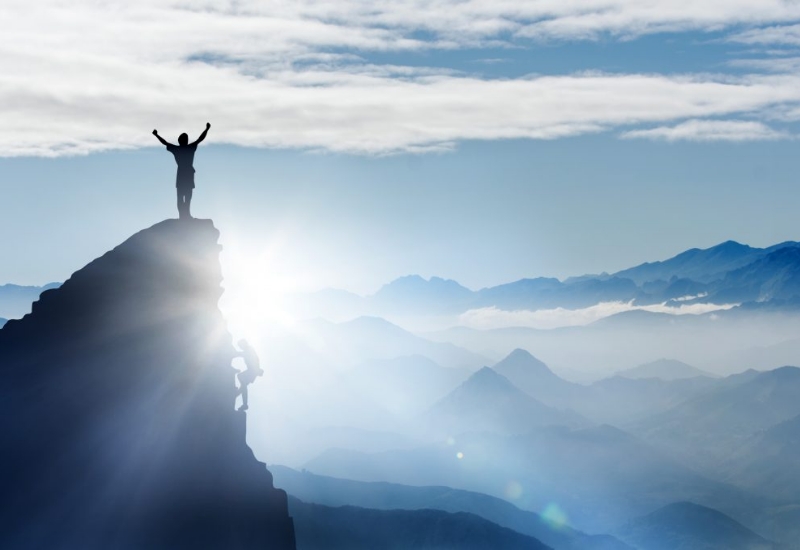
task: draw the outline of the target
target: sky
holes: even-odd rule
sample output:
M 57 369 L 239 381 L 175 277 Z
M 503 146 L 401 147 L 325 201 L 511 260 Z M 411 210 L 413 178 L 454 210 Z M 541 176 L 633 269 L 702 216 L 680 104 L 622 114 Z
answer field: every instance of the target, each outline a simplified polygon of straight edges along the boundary
M 475 289 L 527 277 L 576 275 L 616 270 L 732 239 L 759 247 L 798 238 L 797 137 L 800 127 L 800 1 L 715 0 L 359 1 L 115 1 L 3 0 L 0 17 L 0 283 L 35 284 L 59 281 L 135 232 L 175 215 L 174 161 L 150 134 L 155 127 L 169 141 L 185 130 L 193 140 L 208 121 L 213 127 L 196 155 L 195 216 L 212 218 L 221 231 L 227 275 L 247 272 L 280 287 L 303 290 L 333 287 L 369 294 L 393 278 L 412 273 L 450 278 Z

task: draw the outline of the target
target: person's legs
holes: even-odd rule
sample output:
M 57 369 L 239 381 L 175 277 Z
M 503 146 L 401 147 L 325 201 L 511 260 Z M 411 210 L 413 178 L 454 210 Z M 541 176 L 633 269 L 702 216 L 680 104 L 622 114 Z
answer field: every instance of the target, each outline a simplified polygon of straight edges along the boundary
M 242 372 L 238 372 L 236 376 L 238 383 L 237 389 L 236 396 L 240 395 L 245 387 L 245 385 L 243 381 L 242 380 Z
M 177 189 L 177 206 L 179 215 L 179 219 L 184 217 L 184 212 L 183 214 L 184 209 L 183 202 L 183 194 L 182 189 L 178 188 Z
M 191 218 L 190 211 L 190 204 L 192 196 L 192 188 L 177 188 L 177 203 L 179 215 L 180 219 L 187 218 Z
M 248 385 L 248 379 L 247 381 L 246 370 L 241 372 L 237 373 L 236 377 L 238 382 L 237 395 L 242 395 L 242 404 L 238 410 L 248 410 L 248 393 L 247 389 Z
M 240 411 L 244 411 L 248 410 L 249 406 L 248 405 L 248 393 L 247 384 L 245 384 L 241 387 L 242 405 L 239 409 Z
M 184 191 L 185 203 L 184 209 L 186 218 L 191 218 L 190 209 L 190 205 L 193 191 L 192 188 L 188 188 Z

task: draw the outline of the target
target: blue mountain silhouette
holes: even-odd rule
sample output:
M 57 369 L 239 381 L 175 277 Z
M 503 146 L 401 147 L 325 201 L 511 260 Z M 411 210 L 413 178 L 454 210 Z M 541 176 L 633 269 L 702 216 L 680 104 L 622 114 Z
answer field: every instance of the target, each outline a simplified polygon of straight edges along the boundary
M 217 304 L 222 292 L 217 231 L 210 220 L 169 220 L 142 231 L 72 275 L 60 288 L 46 290 L 23 319 L 9 321 L 0 331 L 0 426 L 5 448 L 0 456 L 1 514 L 0 545 L 4 548 L 138 549 L 143 548 L 294 548 L 294 533 L 285 493 L 273 487 L 271 473 L 256 459 L 245 441 L 246 413 L 236 412 L 232 342 Z

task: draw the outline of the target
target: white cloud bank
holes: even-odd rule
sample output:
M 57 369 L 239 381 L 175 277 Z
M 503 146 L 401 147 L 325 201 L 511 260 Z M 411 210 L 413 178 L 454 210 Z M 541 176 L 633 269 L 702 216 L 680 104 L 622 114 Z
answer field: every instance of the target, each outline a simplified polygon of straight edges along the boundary
M 681 304 L 675 307 L 666 303 L 648 305 L 635 305 L 631 302 L 604 302 L 586 308 L 573 310 L 561 308 L 541 310 L 521 310 L 509 311 L 491 307 L 470 310 L 459 316 L 459 325 L 484 330 L 512 327 L 526 327 L 538 329 L 549 329 L 573 326 L 583 326 L 616 314 L 632 311 L 644 311 L 677 315 L 696 315 L 734 308 L 739 304 Z
M 641 130 L 629 131 L 622 134 L 622 138 L 644 138 L 656 140 L 677 141 L 746 141 L 782 139 L 788 137 L 785 133 L 776 131 L 761 122 L 751 121 L 716 120 L 691 120 L 674 126 L 667 126 Z
M 731 41 L 755 45 L 787 45 L 796 46 L 800 45 L 800 24 L 789 25 L 771 26 L 764 28 L 749 29 L 745 31 L 737 33 L 730 37 Z
M 565 76 L 486 79 L 445 69 L 369 65 L 353 53 L 472 47 L 505 46 L 521 39 L 593 39 L 603 35 L 626 37 L 668 30 L 719 30 L 734 25 L 787 25 L 800 19 L 800 3 L 775 0 L 671 0 L 527 1 L 387 0 L 275 1 L 271 2 L 206 0 L 192 3 L 163 0 L 120 1 L 4 0 L 0 5 L 0 155 L 61 155 L 154 145 L 150 131 L 156 126 L 167 138 L 185 130 L 194 135 L 210 120 L 215 141 L 255 147 L 297 147 L 365 153 L 438 150 L 464 139 L 555 138 L 645 124 L 665 124 L 689 118 L 732 117 L 800 105 L 800 77 L 793 74 L 755 75 L 734 79 L 724 76 L 585 73 Z

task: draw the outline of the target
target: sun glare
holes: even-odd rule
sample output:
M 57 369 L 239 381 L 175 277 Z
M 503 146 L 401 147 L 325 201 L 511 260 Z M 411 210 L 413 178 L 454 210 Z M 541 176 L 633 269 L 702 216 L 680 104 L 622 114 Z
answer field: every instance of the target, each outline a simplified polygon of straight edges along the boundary
M 290 302 L 291 294 L 297 291 L 296 279 L 275 267 L 281 265 L 273 251 L 267 249 L 258 255 L 229 254 L 223 259 L 224 293 L 220 302 L 220 306 L 227 319 L 231 331 L 237 338 L 241 337 L 255 341 L 270 327 L 278 326 L 288 328 L 294 325 L 296 320 L 290 311 Z

